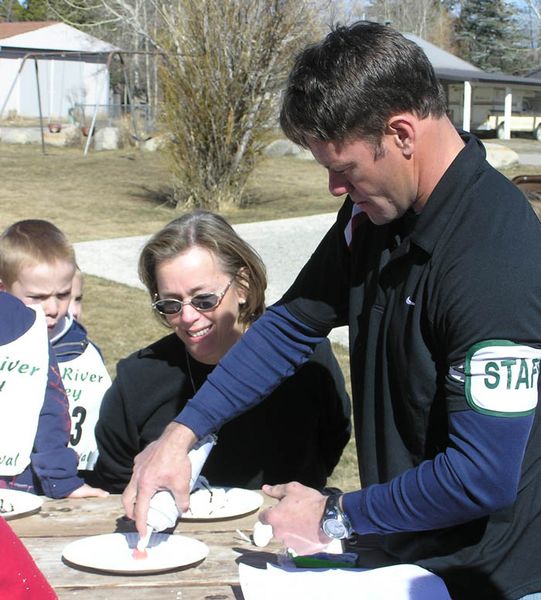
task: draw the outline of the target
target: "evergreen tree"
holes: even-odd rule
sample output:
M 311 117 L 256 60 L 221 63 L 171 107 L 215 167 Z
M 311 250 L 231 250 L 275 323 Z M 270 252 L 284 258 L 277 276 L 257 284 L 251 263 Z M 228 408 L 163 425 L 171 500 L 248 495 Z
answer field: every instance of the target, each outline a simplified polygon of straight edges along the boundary
M 51 16 L 50 14 L 47 0 L 27 0 L 22 4 L 23 8 L 20 20 L 27 21 L 44 21 L 51 20 Z
M 0 22 L 13 22 L 21 20 L 23 9 L 17 0 L 0 0 Z
M 445 49 L 450 50 L 453 44 L 452 28 L 450 24 L 452 20 L 452 14 L 447 2 L 439 0 L 372 0 L 368 12 L 368 18 L 382 23 L 388 23 L 394 28 L 404 33 L 412 33 Z
M 3 0 L 3 3 L 14 3 L 19 7 L 13 20 L 30 21 L 64 21 L 75 26 L 87 23 L 93 19 L 94 15 L 94 7 L 88 5 L 89 3 L 83 0 L 25 0 L 21 5 L 15 0 Z M 0 0 L 0 8 L 2 4 L 2 0 Z
M 75 27 L 84 26 L 92 26 L 94 23 L 102 20 L 103 15 L 100 15 L 100 7 L 98 3 L 92 3 L 85 0 L 46 0 L 49 8 L 50 17 L 54 19 L 63 21 Z
M 503 0 L 466 0 L 460 3 L 460 13 L 455 22 L 455 28 L 457 43 L 461 57 L 482 69 L 491 72 L 498 71 L 510 73 L 517 70 L 517 52 L 522 44 L 522 37 L 511 5 Z

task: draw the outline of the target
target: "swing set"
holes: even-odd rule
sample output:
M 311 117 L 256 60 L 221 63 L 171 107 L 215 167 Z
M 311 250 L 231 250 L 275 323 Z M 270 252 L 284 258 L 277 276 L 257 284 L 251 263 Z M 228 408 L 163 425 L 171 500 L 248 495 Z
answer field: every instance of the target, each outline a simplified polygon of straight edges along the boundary
M 41 139 L 42 154 L 46 154 L 44 130 L 47 126 L 51 132 L 61 131 L 61 123 L 52 118 L 56 114 L 60 117 L 64 111 L 63 107 L 65 91 L 65 68 L 61 68 L 60 93 L 55 93 L 53 86 L 49 91 L 50 96 L 48 104 L 48 122 L 45 126 L 42 92 L 40 84 L 40 73 L 39 60 L 51 60 L 52 70 L 56 61 L 80 61 L 84 58 L 96 63 L 101 62 L 105 54 L 100 52 L 60 51 L 62 52 L 29 52 L 23 55 L 21 62 L 2 105 L 0 109 L 0 119 L 1 119 L 25 67 L 29 63 L 34 62 L 36 98 L 38 108 Z M 122 75 L 126 99 L 126 104 L 117 107 L 129 113 L 129 132 L 132 139 L 141 142 L 150 139 L 149 131 L 150 115 L 151 106 L 134 103 L 133 84 L 130 78 L 129 69 L 124 57 L 131 55 L 157 55 L 161 53 L 140 51 L 128 52 L 116 50 L 108 53 L 104 66 L 110 74 L 113 60 L 117 59 Z M 110 78 L 103 77 L 101 89 L 96 91 L 94 104 L 85 104 L 75 101 L 68 110 L 67 115 L 71 122 L 78 126 L 86 137 L 83 153 L 87 156 L 95 129 L 100 108 L 112 106 L 99 102 L 104 96 Z M 88 122 L 85 109 L 90 109 L 91 117 Z M 57 113 L 52 111 L 56 99 Z

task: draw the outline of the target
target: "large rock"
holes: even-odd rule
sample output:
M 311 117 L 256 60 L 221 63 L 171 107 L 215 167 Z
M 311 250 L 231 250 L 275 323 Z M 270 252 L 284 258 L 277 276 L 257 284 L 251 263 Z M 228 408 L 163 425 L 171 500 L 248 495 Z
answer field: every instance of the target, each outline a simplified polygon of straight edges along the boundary
M 58 147 L 71 147 L 81 145 L 82 135 L 80 128 L 74 125 L 63 125 L 61 130 L 55 133 L 51 133 L 48 129 L 44 131 L 44 138 L 46 144 Z
M 488 162 L 495 168 L 498 169 L 510 167 L 519 164 L 519 155 L 514 151 L 501 144 L 489 142 L 485 142 L 484 145 L 486 149 L 487 157 Z
M 97 129 L 94 133 L 94 150 L 98 151 L 109 150 L 115 150 L 122 147 L 122 141 L 120 129 L 116 127 L 105 127 Z
M 279 156 L 296 155 L 299 151 L 299 147 L 288 140 L 280 139 L 272 142 L 265 148 L 264 153 L 265 155 L 274 157 Z
M 308 160 L 312 160 L 313 156 L 311 152 L 301 147 L 286 139 L 280 139 L 272 142 L 265 148 L 264 153 L 265 155 L 274 157 L 279 156 L 292 156 L 299 159 Z
M 169 141 L 170 135 L 166 134 L 161 134 L 152 137 L 146 140 L 137 142 L 137 146 L 141 149 L 146 151 L 153 152 L 164 149 L 168 141 Z
M 0 127 L 0 139 L 3 143 L 18 144 L 26 144 L 41 143 L 41 132 L 39 127 Z

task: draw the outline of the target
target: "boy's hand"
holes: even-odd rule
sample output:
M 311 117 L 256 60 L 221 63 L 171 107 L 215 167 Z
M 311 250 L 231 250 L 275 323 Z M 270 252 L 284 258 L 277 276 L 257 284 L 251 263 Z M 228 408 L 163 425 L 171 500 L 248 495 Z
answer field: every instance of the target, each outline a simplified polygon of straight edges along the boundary
M 87 484 L 83 484 L 82 486 L 76 489 L 67 496 L 67 498 L 75 498 L 98 497 L 107 497 L 110 493 L 100 488 L 96 488 L 92 487 Z

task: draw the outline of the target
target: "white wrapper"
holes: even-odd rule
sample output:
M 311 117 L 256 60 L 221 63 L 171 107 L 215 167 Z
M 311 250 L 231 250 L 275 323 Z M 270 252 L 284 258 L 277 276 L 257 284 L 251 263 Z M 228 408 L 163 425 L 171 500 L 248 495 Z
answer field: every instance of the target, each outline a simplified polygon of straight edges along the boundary
M 253 542 L 256 546 L 260 547 L 264 547 L 268 545 L 271 540 L 273 536 L 273 529 L 271 525 L 267 524 L 258 521 L 254 524 L 253 531 Z
M 151 499 L 147 519 L 147 525 L 153 530 L 158 532 L 175 526 L 176 522 L 180 515 L 173 496 L 169 490 L 157 491 Z M 192 473 L 190 483 L 190 492 L 193 488 L 195 483 L 210 452 L 216 442 L 216 437 L 213 435 L 208 435 L 195 444 L 188 454 L 192 468 Z

